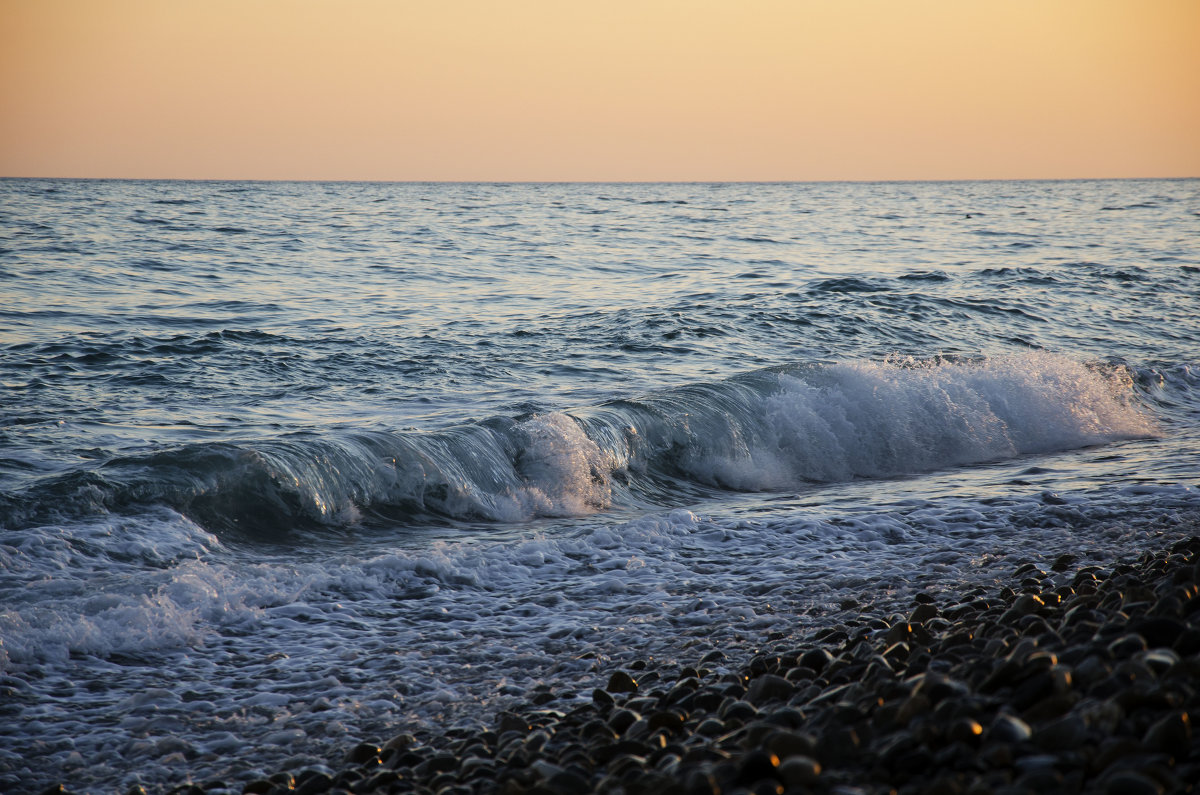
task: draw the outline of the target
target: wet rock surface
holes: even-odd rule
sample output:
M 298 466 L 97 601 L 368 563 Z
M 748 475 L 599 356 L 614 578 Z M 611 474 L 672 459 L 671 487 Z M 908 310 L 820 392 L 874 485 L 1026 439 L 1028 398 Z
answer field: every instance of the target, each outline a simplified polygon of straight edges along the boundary
M 675 667 L 640 661 L 626 670 L 605 670 L 570 694 L 535 687 L 525 706 L 499 715 L 486 730 L 451 729 L 439 736 L 399 733 L 378 743 L 353 744 L 336 768 L 295 770 L 236 786 L 216 780 L 175 789 L 173 793 L 536 793 L 543 795 L 596 792 L 660 795 L 779 793 L 1186 793 L 1200 783 L 1200 733 L 1192 723 L 1200 708 L 1200 537 L 1108 567 L 1074 567 L 1072 555 L 1059 556 L 1046 570 L 1025 563 L 992 590 L 972 586 L 957 593 L 919 593 L 903 613 L 861 616 L 800 636 L 774 638 L 745 660 L 714 651 Z

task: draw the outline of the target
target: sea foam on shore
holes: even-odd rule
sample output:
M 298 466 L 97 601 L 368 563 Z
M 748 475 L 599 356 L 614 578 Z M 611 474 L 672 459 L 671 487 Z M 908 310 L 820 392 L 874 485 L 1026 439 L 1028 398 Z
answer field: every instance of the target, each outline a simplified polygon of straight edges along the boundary
M 644 659 L 611 671 L 597 665 L 590 695 L 539 685 L 528 692 L 526 704 L 504 712 L 488 727 L 398 733 L 379 744 L 365 742 L 348 749 L 342 765 L 282 772 L 235 787 L 218 780 L 174 789 L 175 793 L 461 793 L 535 793 L 553 795 L 588 792 L 718 795 L 722 793 L 1052 793 L 1188 793 L 1200 778 L 1200 737 L 1191 720 L 1200 704 L 1200 536 L 1164 540 L 1163 548 L 1107 566 L 1079 565 L 1074 554 L 1017 566 L 1003 585 L 968 585 L 958 592 L 917 592 L 906 612 L 885 615 L 849 600 L 836 607 L 830 624 L 796 637 L 777 631 L 752 657 L 713 650 L 684 664 L 664 666 Z

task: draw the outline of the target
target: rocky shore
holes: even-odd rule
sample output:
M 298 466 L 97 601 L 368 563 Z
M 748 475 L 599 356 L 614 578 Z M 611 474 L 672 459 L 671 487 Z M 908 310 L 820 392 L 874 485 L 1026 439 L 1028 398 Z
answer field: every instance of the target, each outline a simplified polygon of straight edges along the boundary
M 734 659 L 714 650 L 684 666 L 662 667 L 640 661 L 605 674 L 589 700 L 543 688 L 530 693 L 527 707 L 504 712 L 487 731 L 451 730 L 440 736 L 402 733 L 380 744 L 363 743 L 349 750 L 341 767 L 285 772 L 235 788 L 219 781 L 176 788 L 177 795 L 229 793 L 537 793 L 541 795 L 600 792 L 634 795 L 715 795 L 719 793 L 1107 793 L 1121 795 L 1191 792 L 1200 780 L 1200 734 L 1190 725 L 1200 706 L 1200 537 L 1110 567 L 1082 566 L 1065 554 L 1044 569 L 1029 563 L 1012 571 L 1010 584 L 949 595 L 918 592 L 906 614 L 860 616 L 801 637 L 775 638 L 749 659 Z

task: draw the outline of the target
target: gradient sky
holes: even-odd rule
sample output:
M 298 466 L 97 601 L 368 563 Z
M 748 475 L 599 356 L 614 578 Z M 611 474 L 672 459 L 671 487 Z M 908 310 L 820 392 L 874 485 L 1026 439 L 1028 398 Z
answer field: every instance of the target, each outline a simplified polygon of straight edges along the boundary
M 438 180 L 765 180 L 1158 177 L 1200 176 L 1200 0 L 603 0 L 0 0 L 0 175 L 152 178 Z

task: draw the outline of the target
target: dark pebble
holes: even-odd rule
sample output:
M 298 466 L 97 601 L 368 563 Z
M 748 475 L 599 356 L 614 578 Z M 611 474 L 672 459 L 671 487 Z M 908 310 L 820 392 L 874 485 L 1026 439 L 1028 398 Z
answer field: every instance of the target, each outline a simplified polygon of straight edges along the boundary
M 1187 712 L 1180 711 L 1166 716 L 1155 723 L 1147 730 L 1143 740 L 1143 745 L 1148 749 L 1165 753 L 1177 758 L 1181 758 L 1187 754 L 1191 743 L 1192 734 L 1190 724 L 1190 718 Z
M 622 671 L 615 671 L 610 677 L 607 685 L 605 689 L 610 693 L 631 693 L 638 691 L 638 684 L 636 680 L 626 672 Z
M 1036 745 L 1040 748 L 1052 751 L 1063 751 L 1072 750 L 1082 747 L 1088 738 L 1088 731 L 1086 723 L 1080 715 L 1074 714 L 1068 714 L 1046 724 L 1035 731 L 1033 738 Z
M 1012 744 L 1024 742 L 1032 738 L 1032 730 L 1026 722 L 1015 716 L 1006 714 L 1000 714 L 994 720 L 987 733 L 986 737 L 989 742 L 993 741 Z
M 333 778 L 327 774 L 319 771 L 308 771 L 300 777 L 293 791 L 297 795 L 316 795 L 327 792 L 333 787 Z
M 1154 779 L 1135 770 L 1118 770 L 1104 779 L 1102 792 L 1106 795 L 1162 795 L 1165 789 Z
M 939 616 L 939 611 L 933 604 L 923 603 L 915 607 L 911 612 L 908 618 L 909 623 L 922 623 Z
M 382 749 L 370 743 L 360 743 L 352 748 L 346 755 L 344 761 L 356 764 L 361 764 L 378 759 Z
M 799 665 L 820 674 L 833 659 L 833 655 L 823 647 L 806 651 L 798 660 Z
M 639 720 L 641 716 L 637 713 L 631 710 L 622 708 L 617 710 L 610 715 L 607 722 L 610 727 L 619 734 L 624 732 L 631 726 Z
M 514 731 L 522 734 L 526 733 L 531 729 L 528 720 L 513 713 L 503 713 L 499 718 L 497 725 L 497 731 L 502 734 L 505 732 Z
M 776 779 L 778 772 L 778 759 L 771 754 L 761 751 L 751 751 L 745 755 L 738 769 L 737 782 L 743 785 L 756 783 L 764 779 Z
M 613 706 L 615 702 L 613 696 L 603 689 L 595 688 L 592 692 L 592 700 L 595 705 L 599 707 L 605 708 Z
M 746 700 L 759 707 L 770 701 L 786 701 L 794 693 L 795 689 L 792 683 L 783 678 L 773 674 L 763 674 L 751 681 Z

